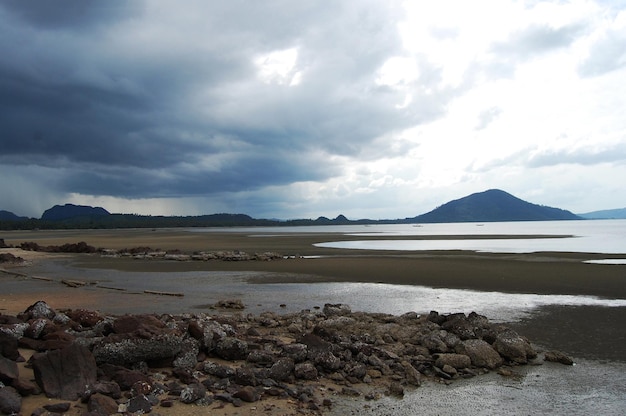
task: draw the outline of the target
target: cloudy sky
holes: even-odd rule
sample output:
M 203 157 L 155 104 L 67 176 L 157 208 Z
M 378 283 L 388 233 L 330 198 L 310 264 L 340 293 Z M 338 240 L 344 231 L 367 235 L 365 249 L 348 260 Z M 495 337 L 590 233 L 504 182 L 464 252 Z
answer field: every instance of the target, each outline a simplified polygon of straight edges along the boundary
M 101 206 L 112 212 L 160 215 L 195 215 L 221 212 L 244 213 L 261 218 L 312 218 L 342 214 L 350 218 L 405 218 L 426 212 L 450 200 L 496 187 L 531 202 L 581 212 L 626 207 L 626 1 L 370 1 L 246 0 L 216 1 L 43 1 L 1 0 L 0 13 L 0 208 L 35 218 L 54 204 L 70 203 Z

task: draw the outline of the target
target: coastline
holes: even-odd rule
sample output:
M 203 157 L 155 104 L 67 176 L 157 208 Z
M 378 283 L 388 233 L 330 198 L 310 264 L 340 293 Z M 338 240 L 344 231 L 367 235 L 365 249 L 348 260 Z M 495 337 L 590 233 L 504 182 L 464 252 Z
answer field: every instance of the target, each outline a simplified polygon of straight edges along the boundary
M 309 246 L 312 241 L 329 240 L 329 235 L 284 236 L 251 238 L 246 234 L 219 233 L 208 236 L 185 232 L 154 232 L 133 229 L 130 233 L 96 232 L 93 240 L 90 232 L 64 232 L 55 236 L 48 234 L 42 240 L 4 237 L 7 244 L 18 244 L 23 241 L 37 241 L 41 244 L 54 244 L 82 241 L 101 247 L 122 248 L 149 244 L 132 244 L 141 241 L 141 234 L 148 234 L 146 240 L 155 248 L 194 250 L 246 248 L 250 252 L 271 250 L 317 257 L 288 259 L 268 262 L 225 262 L 221 261 L 187 262 L 109 258 L 80 254 L 71 255 L 45 254 L 28 260 L 30 265 L 10 268 L 24 274 L 48 271 L 57 278 L 59 270 L 75 270 L 77 275 L 88 280 L 91 273 L 142 273 L 148 276 L 154 273 L 241 273 L 249 287 L 288 284 L 295 281 L 315 287 L 316 283 L 342 282 L 381 283 L 410 286 L 421 285 L 434 287 L 554 295 L 589 295 L 612 299 L 626 299 L 626 289 L 623 284 L 623 266 L 590 264 L 581 263 L 587 259 L 605 256 L 574 253 L 537 253 L 530 255 L 504 255 L 464 252 L 409 253 L 403 252 L 365 253 L 361 251 L 321 249 Z M 626 309 L 588 306 L 547 306 L 538 307 L 534 313 L 511 326 L 542 348 L 557 348 L 571 354 L 591 372 L 603 372 L 620 383 L 625 382 L 622 369 L 626 354 L 626 336 L 624 330 Z M 10 297 L 3 297 L 0 307 L 3 314 L 22 311 L 37 300 L 47 300 L 54 308 L 116 309 L 123 312 L 125 305 L 151 313 L 151 307 L 164 303 L 177 307 L 180 313 L 188 312 L 188 297 L 175 300 L 138 293 L 124 294 L 91 286 L 71 288 L 54 281 L 32 280 L 2 274 L 3 283 L 12 282 Z M 572 373 L 579 381 L 566 380 L 559 384 L 554 380 L 538 386 L 539 390 L 548 388 L 554 391 L 552 399 L 562 402 L 569 409 L 576 409 L 576 398 L 566 390 L 574 383 L 582 387 L 596 382 L 578 373 Z M 385 399 L 377 404 L 346 400 L 347 410 L 367 414 L 385 413 L 378 406 L 396 406 Z M 521 407 L 520 414 L 532 407 L 532 395 L 538 391 L 528 385 L 533 379 L 526 379 L 513 391 L 516 400 L 528 403 Z M 501 389 L 502 381 L 496 377 L 496 381 L 469 380 L 453 392 L 465 392 L 481 386 L 493 390 Z M 289 301 L 281 299 L 263 299 L 260 307 L 282 312 L 280 304 Z M 420 390 L 413 397 L 429 394 L 442 398 L 452 394 L 448 388 L 435 388 L 427 393 Z M 610 413 L 611 406 L 622 406 L 624 399 L 616 395 L 605 398 Z M 541 376 L 529 371 L 532 377 L 544 377 L 547 382 L 552 370 L 543 366 L 537 369 Z M 405 399 L 397 404 L 398 409 L 419 405 Z M 341 414 L 340 405 L 329 414 Z

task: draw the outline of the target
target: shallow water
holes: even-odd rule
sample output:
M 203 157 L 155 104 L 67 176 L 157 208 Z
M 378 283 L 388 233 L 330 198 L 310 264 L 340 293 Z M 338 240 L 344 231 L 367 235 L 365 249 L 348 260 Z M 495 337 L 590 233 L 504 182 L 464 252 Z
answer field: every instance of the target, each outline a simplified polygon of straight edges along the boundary
M 208 306 L 223 298 L 240 298 L 246 305 L 246 313 L 257 313 L 262 311 L 289 312 L 320 307 L 327 303 L 347 303 L 355 310 L 399 314 L 412 311 L 424 313 L 434 310 L 444 313 L 477 311 L 494 321 L 513 322 L 514 328 L 531 339 L 540 348 L 558 348 L 574 356 L 577 365 L 572 367 L 549 363 L 539 366 L 518 367 L 519 379 L 504 378 L 494 373 L 467 380 L 456 380 L 450 386 L 428 382 L 418 389 L 408 392 L 402 400 L 386 397 L 376 401 L 354 400 L 342 396 L 335 401 L 331 411 L 332 415 L 455 415 L 472 414 L 476 415 L 509 414 L 518 415 L 541 414 L 588 414 L 619 415 L 626 409 L 626 346 L 625 324 L 626 300 L 604 299 L 588 296 L 513 294 L 399 285 L 359 283 L 307 283 L 271 284 L 257 283 L 273 274 L 250 272 L 195 272 L 173 273 L 122 272 L 115 270 L 73 268 L 68 262 L 54 261 L 32 268 L 29 273 L 52 278 L 55 282 L 45 284 L 61 286 L 60 279 L 80 279 L 95 283 L 81 290 L 112 293 L 117 301 L 100 307 L 106 313 L 156 313 L 209 312 Z M 182 292 L 184 297 L 153 296 L 142 294 L 146 290 Z M 36 285 L 33 281 L 14 279 L 12 285 Z M 114 292 L 101 286 L 125 289 L 125 292 Z M 127 293 L 136 293 L 131 301 Z M 365 392 L 368 386 L 359 385 Z

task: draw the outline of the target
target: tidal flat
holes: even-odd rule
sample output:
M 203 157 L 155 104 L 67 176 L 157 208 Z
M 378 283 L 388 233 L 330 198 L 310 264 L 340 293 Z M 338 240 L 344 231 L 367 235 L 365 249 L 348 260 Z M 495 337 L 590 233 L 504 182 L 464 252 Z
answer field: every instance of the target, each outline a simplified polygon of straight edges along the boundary
M 173 314 L 205 312 L 220 298 L 241 298 L 248 312 L 257 313 L 265 310 L 282 313 L 322 307 L 326 303 L 346 303 L 356 310 L 391 313 L 415 312 L 427 313 L 433 308 L 441 313 L 474 311 L 510 325 L 540 349 L 558 349 L 573 357 L 577 365 L 564 368 L 552 364 L 525 368 L 517 380 L 504 379 L 497 374 L 454 382 L 450 385 L 424 385 L 402 399 L 384 398 L 375 402 L 347 399 L 328 412 L 338 414 L 490 414 L 506 411 L 511 414 L 554 413 L 586 414 L 592 412 L 591 403 L 604 414 L 619 414 L 626 405 L 626 293 L 624 265 L 584 263 L 588 260 L 607 258 L 600 253 L 569 253 L 553 252 L 493 254 L 468 251 L 367 251 L 318 247 L 313 244 L 352 238 L 344 233 L 301 232 L 268 236 L 264 231 L 200 233 L 170 229 L 166 230 L 104 230 L 4 232 L 2 236 L 9 246 L 32 240 L 43 246 L 83 241 L 95 247 L 113 249 L 140 247 L 178 252 L 223 251 L 280 253 L 287 258 L 270 261 L 208 261 L 138 260 L 131 257 L 104 257 L 98 254 L 52 254 L 30 260 L 27 266 L 16 268 L 22 274 L 44 279 L 20 278 L 4 274 L 0 276 L 3 288 L 0 306 L 2 314 L 19 313 L 38 300 L 45 300 L 56 309 L 73 308 L 97 309 L 105 313 L 166 313 Z M 90 284 L 79 287 L 69 287 L 60 283 L 62 279 L 84 280 Z M 145 290 L 183 293 L 181 297 L 150 295 Z

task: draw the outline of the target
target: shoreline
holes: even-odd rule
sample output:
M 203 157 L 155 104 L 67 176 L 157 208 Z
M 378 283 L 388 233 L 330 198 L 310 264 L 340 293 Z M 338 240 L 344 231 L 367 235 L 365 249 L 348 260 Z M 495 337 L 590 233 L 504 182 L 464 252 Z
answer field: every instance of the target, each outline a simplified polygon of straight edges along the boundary
M 314 289 L 316 283 L 382 282 L 410 287 L 414 285 L 492 291 L 555 294 L 590 295 L 613 299 L 626 299 L 626 289 L 623 284 L 623 266 L 587 264 L 581 262 L 594 256 L 577 253 L 535 253 L 531 255 L 491 255 L 484 253 L 460 252 L 413 253 L 401 252 L 367 252 L 348 250 L 322 250 L 308 245 L 329 236 L 287 236 L 256 238 L 225 233 L 208 238 L 184 232 L 143 232 L 150 247 L 175 250 L 244 249 L 249 252 L 271 251 L 323 257 L 286 259 L 274 261 L 226 262 L 222 261 L 190 262 L 109 258 L 86 254 L 38 254 L 25 265 L 10 268 L 20 273 L 54 277 L 53 281 L 37 280 L 0 274 L 4 287 L 12 289 L 0 301 L 1 314 L 7 314 L 9 307 L 17 313 L 39 300 L 46 300 L 56 309 L 93 309 L 99 305 L 123 310 L 132 307 L 150 314 L 153 305 L 169 304 L 168 308 L 185 314 L 191 299 L 118 292 L 90 286 L 72 288 L 59 283 L 61 279 L 93 279 L 93 275 L 104 276 L 130 273 L 135 276 L 173 275 L 184 273 L 237 275 L 249 282 L 247 288 L 260 296 L 266 292 L 255 290 L 296 281 Z M 585 366 L 555 381 L 552 366 L 532 368 L 511 393 L 524 413 L 533 408 L 534 397 L 547 389 L 552 392 L 552 398 L 571 411 L 581 407 L 571 389 L 594 389 L 597 381 L 588 377 L 587 372 L 609 374 L 614 383 L 626 383 L 622 369 L 626 355 L 626 307 L 607 308 L 588 306 L 541 306 L 526 319 L 510 326 L 542 348 L 555 348 L 571 354 Z M 412 398 L 426 394 L 436 400 L 459 400 L 472 405 L 474 398 L 466 397 L 466 391 L 476 389 L 497 392 L 505 382 L 498 378 L 463 382 L 463 386 L 452 389 L 429 385 L 397 402 L 385 398 L 371 403 L 361 399 L 347 399 L 324 414 L 384 414 L 391 409 L 409 415 L 411 411 L 424 411 L 423 406 Z M 107 235 L 69 232 L 60 237 L 49 234 L 44 239 L 4 239 L 9 245 L 34 240 L 43 245 L 71 243 L 82 241 L 102 247 L 123 248 L 143 245 L 140 231 L 114 233 L 107 231 Z M 264 308 L 285 314 L 279 305 L 289 300 L 271 297 L 261 300 Z M 622 395 L 612 393 L 602 401 L 609 409 L 624 405 Z M 540 377 L 544 384 L 525 377 Z M 291 414 L 292 409 L 282 409 L 280 414 Z M 158 413 L 177 415 L 159 408 Z M 77 275 L 67 274 L 72 269 Z

